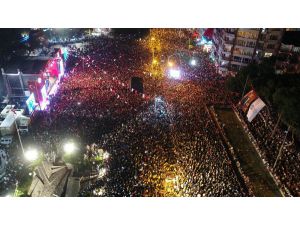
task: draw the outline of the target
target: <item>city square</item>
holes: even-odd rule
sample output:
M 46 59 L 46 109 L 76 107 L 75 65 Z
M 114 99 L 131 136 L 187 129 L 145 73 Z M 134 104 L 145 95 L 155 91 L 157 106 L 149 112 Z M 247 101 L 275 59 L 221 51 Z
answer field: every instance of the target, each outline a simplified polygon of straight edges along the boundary
M 2 59 L 2 103 L 0 192 L 1 196 L 25 196 L 42 197 L 67 196 L 96 197 L 100 196 L 117 197 L 233 197 L 260 196 L 300 196 L 298 129 L 297 118 L 287 118 L 288 114 L 270 102 L 255 82 L 258 78 L 251 74 L 251 67 L 263 71 L 268 70 L 281 74 L 296 73 L 288 62 L 274 61 L 273 57 L 282 57 L 292 44 L 281 44 L 283 36 L 295 32 L 284 29 L 33 29 L 13 30 L 21 36 L 20 43 L 30 46 L 21 53 L 13 53 L 9 60 Z M 269 69 L 270 62 L 275 66 Z M 7 29 L 7 35 L 13 35 Z M 298 82 L 298 78 L 290 78 Z

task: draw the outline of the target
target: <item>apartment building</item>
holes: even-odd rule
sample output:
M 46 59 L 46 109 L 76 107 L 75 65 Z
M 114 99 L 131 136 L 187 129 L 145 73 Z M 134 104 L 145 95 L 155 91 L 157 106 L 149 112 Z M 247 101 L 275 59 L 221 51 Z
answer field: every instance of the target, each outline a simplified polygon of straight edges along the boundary
M 224 29 L 215 29 L 213 37 L 213 52 L 220 74 L 226 74 L 229 72 L 235 72 L 239 70 L 253 61 L 257 61 L 264 57 L 268 57 L 277 54 L 279 50 L 282 36 L 284 32 L 284 29 L 276 29 L 244 28 L 228 28 Z

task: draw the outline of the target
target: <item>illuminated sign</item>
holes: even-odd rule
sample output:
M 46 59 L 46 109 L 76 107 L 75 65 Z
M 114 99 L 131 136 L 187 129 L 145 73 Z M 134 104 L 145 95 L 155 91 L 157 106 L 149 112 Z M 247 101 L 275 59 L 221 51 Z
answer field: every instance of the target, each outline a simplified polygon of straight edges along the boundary
M 42 97 L 42 101 L 40 103 L 41 110 L 44 110 L 46 108 L 47 102 L 47 98 L 48 98 L 46 89 L 46 85 L 44 85 L 41 90 Z

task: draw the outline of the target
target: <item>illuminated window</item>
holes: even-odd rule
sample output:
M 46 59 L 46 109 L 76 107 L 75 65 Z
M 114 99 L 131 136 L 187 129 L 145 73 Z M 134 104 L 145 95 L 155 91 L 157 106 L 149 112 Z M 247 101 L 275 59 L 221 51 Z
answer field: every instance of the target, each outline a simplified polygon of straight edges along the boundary
M 271 57 L 272 55 L 272 53 L 267 53 L 267 51 L 264 55 L 264 57 Z

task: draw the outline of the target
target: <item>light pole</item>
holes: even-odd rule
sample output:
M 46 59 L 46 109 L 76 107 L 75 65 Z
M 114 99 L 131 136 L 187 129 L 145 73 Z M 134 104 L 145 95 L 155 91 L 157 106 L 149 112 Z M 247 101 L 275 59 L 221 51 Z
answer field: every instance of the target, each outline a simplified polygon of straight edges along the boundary
M 70 154 L 74 153 L 75 149 L 76 151 L 76 147 L 74 143 L 75 142 L 68 142 L 64 144 L 63 149 L 66 154 Z
M 273 168 L 274 170 L 276 166 L 279 159 L 280 159 L 282 152 L 282 150 L 284 146 L 286 139 L 290 129 L 290 127 L 289 125 L 287 132 L 286 130 L 286 135 L 285 136 L 282 144 L 279 150 L 279 152 L 277 156 L 276 160 L 273 166 Z
M 35 149 L 30 149 L 28 150 L 24 153 L 25 159 L 31 162 L 32 162 L 38 159 L 39 155 L 38 151 Z
M 15 117 L 16 113 L 14 111 L 13 113 L 14 117 L 14 121 L 15 125 L 19 140 L 21 148 L 23 155 L 25 155 L 25 154 L 22 142 L 21 138 L 17 124 L 16 119 L 17 121 L 17 117 Z

